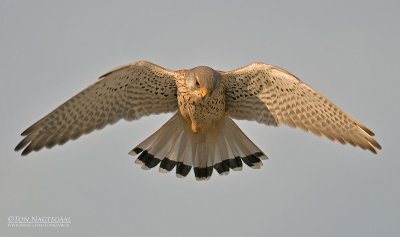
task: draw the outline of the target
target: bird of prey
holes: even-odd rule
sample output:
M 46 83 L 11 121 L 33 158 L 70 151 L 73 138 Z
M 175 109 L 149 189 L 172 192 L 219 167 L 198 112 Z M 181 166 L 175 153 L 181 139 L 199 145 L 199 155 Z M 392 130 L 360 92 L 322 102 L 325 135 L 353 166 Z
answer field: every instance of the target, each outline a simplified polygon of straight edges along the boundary
M 25 138 L 16 146 L 15 151 L 23 150 L 21 155 L 26 155 L 32 151 L 37 151 L 45 147 L 50 148 L 57 144 L 61 145 L 82 135 L 116 122 L 121 119 L 134 120 L 147 115 L 171 112 L 176 112 L 161 128 L 130 151 L 130 155 L 139 155 L 135 162 L 145 169 L 150 169 L 159 165 L 159 172 L 170 172 L 174 167 L 177 177 L 186 177 L 192 168 L 197 180 L 206 180 L 210 178 L 214 169 L 221 175 L 228 174 L 230 170 L 241 170 L 244 163 L 252 168 L 260 168 L 267 157 L 240 129 L 232 119 L 242 119 L 255 121 L 268 125 L 277 126 L 283 124 L 309 131 L 319 136 L 323 135 L 330 139 L 360 147 L 376 154 L 381 147 L 373 137 L 375 133 L 351 117 L 288 71 L 277 67 L 262 63 L 254 63 L 244 67 L 230 71 L 218 71 L 206 66 L 201 66 L 186 70 L 170 70 L 146 61 L 140 61 L 116 68 L 102 75 L 96 82 L 73 97 L 28 128 L 21 134 Z

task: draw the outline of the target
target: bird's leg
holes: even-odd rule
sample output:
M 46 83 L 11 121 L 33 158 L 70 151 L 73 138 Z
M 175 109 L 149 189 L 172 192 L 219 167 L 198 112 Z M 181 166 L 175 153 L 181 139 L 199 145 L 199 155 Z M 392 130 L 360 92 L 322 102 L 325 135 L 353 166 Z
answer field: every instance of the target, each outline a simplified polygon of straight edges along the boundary
M 194 133 L 198 133 L 199 131 L 199 129 L 197 125 L 194 121 L 192 121 L 191 126 L 191 128 Z

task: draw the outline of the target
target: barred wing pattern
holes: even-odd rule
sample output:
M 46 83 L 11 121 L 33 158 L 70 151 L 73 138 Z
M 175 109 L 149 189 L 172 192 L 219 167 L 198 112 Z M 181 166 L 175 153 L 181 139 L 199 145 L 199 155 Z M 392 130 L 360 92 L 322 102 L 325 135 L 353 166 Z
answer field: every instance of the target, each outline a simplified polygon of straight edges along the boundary
M 241 119 L 254 120 L 269 125 L 275 125 L 284 124 L 294 127 L 299 127 L 306 131 L 310 131 L 319 136 L 323 135 L 332 140 L 336 140 L 343 144 L 348 143 L 363 149 L 367 149 L 376 154 L 381 147 L 377 141 L 373 138 L 374 133 L 345 113 L 339 108 L 325 98 L 293 75 L 286 71 L 277 67 L 261 63 L 256 63 L 231 71 L 222 74 L 226 89 L 226 108 L 227 112 L 232 118 Z
M 100 129 L 121 119 L 130 120 L 138 119 L 143 116 L 153 114 L 176 111 L 178 107 L 176 93 L 176 73 L 146 61 L 140 61 L 135 63 L 119 67 L 101 76 L 99 80 L 76 95 L 24 131 L 21 135 L 26 137 L 15 147 L 16 151 L 23 149 L 22 155 L 26 155 L 32 151 L 37 151 L 44 147 L 50 148 L 57 144 L 63 144 L 68 141 L 79 137 L 96 129 Z

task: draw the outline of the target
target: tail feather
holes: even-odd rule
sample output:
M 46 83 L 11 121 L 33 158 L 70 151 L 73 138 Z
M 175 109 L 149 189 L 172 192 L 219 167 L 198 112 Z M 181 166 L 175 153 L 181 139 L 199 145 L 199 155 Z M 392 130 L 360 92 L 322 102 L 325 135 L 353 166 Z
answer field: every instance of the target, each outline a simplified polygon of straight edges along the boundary
M 216 133 L 211 135 L 205 132 L 193 133 L 190 129 L 190 127 L 182 118 L 178 112 L 171 119 L 158 130 L 128 153 L 134 156 L 140 154 L 135 163 L 140 164 L 143 169 L 150 169 L 160 164 L 159 171 L 163 173 L 169 172 L 175 168 L 177 177 L 186 177 L 192 166 L 197 180 L 206 180 L 210 178 L 214 169 L 221 175 L 229 174 L 230 169 L 237 171 L 242 169 L 244 163 L 252 168 L 259 168 L 263 165 L 261 159 L 267 159 L 267 156 L 251 141 L 230 118 L 226 117 L 220 125 L 219 129 Z

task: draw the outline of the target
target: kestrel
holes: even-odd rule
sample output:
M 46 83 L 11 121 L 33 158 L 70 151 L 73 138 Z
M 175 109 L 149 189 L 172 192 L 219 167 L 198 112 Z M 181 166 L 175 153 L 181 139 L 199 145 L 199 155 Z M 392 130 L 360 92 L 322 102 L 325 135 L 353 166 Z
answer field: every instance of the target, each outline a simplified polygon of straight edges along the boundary
M 374 133 L 304 83 L 292 74 L 283 69 L 262 63 L 256 63 L 230 71 L 219 71 L 202 65 L 189 70 L 170 70 L 146 61 L 139 61 L 134 63 L 118 67 L 103 75 L 96 82 L 73 97 L 24 131 L 21 135 L 26 137 L 16 146 L 15 151 L 23 150 L 21 155 L 26 155 L 32 151 L 37 151 L 45 147 L 50 148 L 57 144 L 61 145 L 72 139 L 114 123 L 121 119 L 134 120 L 147 115 L 171 112 L 176 112 L 161 128 L 129 152 L 132 155 L 139 155 L 135 162 L 141 165 L 142 169 L 150 169 L 158 165 L 160 172 L 168 172 L 175 168 L 177 177 L 186 177 L 193 166 L 196 179 L 201 180 L 210 179 L 214 168 L 221 175 L 228 174 L 230 170 L 242 170 L 242 162 L 252 168 L 260 168 L 267 157 L 240 129 L 232 119 L 242 119 L 255 121 L 268 125 L 277 126 L 283 124 L 309 131 L 319 136 L 323 135 L 330 139 L 360 147 L 376 154 L 381 147 L 373 137 Z

